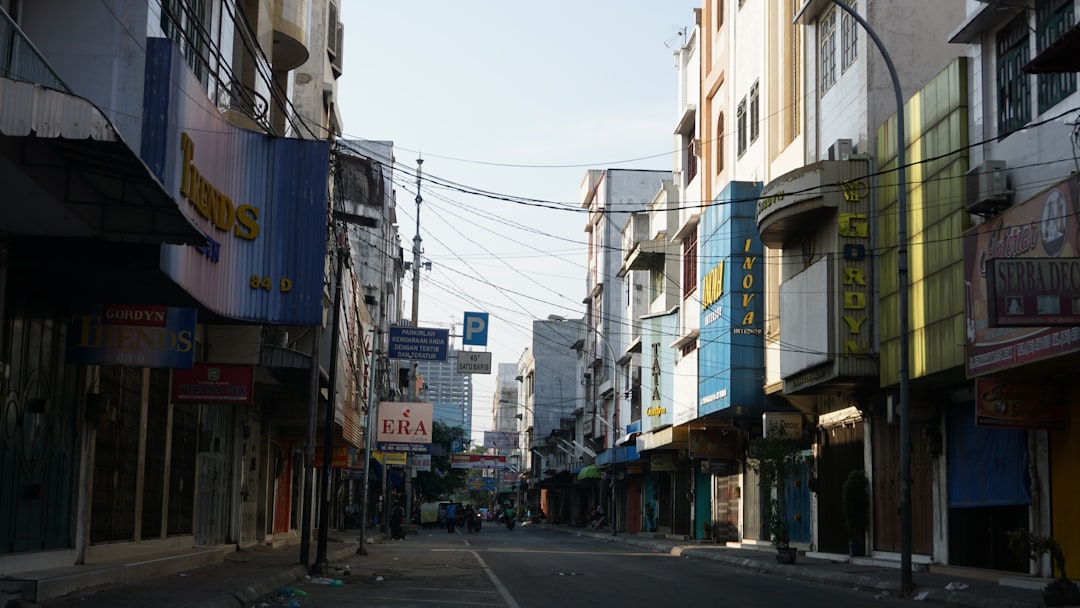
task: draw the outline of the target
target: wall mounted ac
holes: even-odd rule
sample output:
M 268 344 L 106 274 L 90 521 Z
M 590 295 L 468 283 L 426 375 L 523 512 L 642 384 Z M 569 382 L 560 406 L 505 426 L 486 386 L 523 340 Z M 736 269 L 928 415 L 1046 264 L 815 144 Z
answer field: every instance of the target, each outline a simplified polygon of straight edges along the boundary
M 992 215 L 1008 207 L 1011 193 L 1007 186 L 1006 179 L 1006 162 L 999 160 L 986 160 L 981 164 L 969 170 L 966 174 L 966 210 L 970 213 L 983 216 Z

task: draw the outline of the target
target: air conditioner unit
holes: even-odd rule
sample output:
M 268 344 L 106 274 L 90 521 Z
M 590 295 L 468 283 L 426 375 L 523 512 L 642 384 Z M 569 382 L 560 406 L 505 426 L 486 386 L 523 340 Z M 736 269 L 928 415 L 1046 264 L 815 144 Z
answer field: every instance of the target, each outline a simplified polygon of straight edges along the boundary
M 1008 206 L 1010 192 L 1007 187 L 1006 180 L 1006 161 L 994 160 L 988 160 L 966 172 L 966 210 L 970 213 L 980 215 L 991 215 Z
M 837 139 L 833 144 L 829 146 L 827 158 L 829 160 L 848 160 L 853 150 L 852 139 Z

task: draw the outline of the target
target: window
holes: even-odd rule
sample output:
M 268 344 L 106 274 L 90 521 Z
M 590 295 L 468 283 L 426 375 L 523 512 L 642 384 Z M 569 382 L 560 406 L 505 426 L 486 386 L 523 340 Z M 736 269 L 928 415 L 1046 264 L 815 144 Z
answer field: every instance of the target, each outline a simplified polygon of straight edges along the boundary
M 724 115 L 722 111 L 718 116 L 715 140 L 716 173 L 720 174 L 724 168 L 724 152 L 726 133 L 725 135 Z
M 799 135 L 801 127 L 800 123 L 801 85 L 802 75 L 801 28 L 793 25 L 788 25 L 788 65 L 788 114 L 789 118 L 787 143 L 791 143 Z M 785 18 L 785 23 L 792 24 L 801 7 L 801 0 L 791 0 L 788 14 Z
M 697 233 L 696 228 L 683 240 L 682 275 L 682 287 L 683 297 L 686 298 L 696 290 L 697 282 Z
M 759 133 L 759 83 L 755 82 L 752 86 L 750 92 L 750 113 L 749 120 L 750 142 L 752 143 L 757 140 Z
M 1003 137 L 1025 125 L 1031 119 L 1030 96 L 1030 85 L 1027 77 L 1022 71 L 1022 66 L 1029 61 L 1029 31 L 1026 13 L 1023 12 L 998 32 L 996 38 L 998 105 L 998 136 Z
M 689 184 L 696 176 L 698 160 L 697 157 L 698 152 L 696 148 L 696 127 L 693 127 L 686 137 L 685 151 L 683 160 L 684 164 L 685 183 Z
M 164 0 L 162 4 L 161 25 L 164 35 L 172 40 L 180 47 L 189 66 L 201 82 L 206 74 L 207 60 L 204 56 L 207 50 L 207 33 L 208 13 L 205 0 Z
M 836 82 L 835 60 L 836 48 L 836 9 L 832 8 L 819 23 L 820 71 L 820 94 L 827 92 Z
M 1036 0 L 1036 52 L 1041 52 L 1062 35 L 1075 22 L 1073 0 Z M 1041 74 L 1037 75 L 1037 91 L 1038 113 L 1043 113 L 1076 91 L 1076 74 L 1071 73 Z
M 741 156 L 746 151 L 747 145 L 747 127 L 746 100 L 744 97 L 737 107 L 737 156 Z
M 845 11 L 841 20 L 841 47 L 842 51 L 841 72 L 845 72 L 847 68 L 854 64 L 857 57 L 857 49 L 858 31 L 859 25 L 855 18 Z M 852 9 L 857 11 L 857 4 L 853 2 L 849 4 Z

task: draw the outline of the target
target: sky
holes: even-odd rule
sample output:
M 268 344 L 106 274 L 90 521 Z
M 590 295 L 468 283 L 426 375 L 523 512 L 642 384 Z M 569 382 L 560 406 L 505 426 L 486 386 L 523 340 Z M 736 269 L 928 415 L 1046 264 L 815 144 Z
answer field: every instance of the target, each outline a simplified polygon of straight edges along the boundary
M 423 265 L 418 302 L 420 326 L 450 329 L 459 336 L 465 312 L 489 312 L 487 349 L 492 355 L 492 374 L 473 376 L 473 433 L 491 428 L 490 414 L 498 363 L 515 363 L 531 342 L 532 321 L 553 315 L 582 318 L 586 293 L 586 214 L 580 208 L 580 187 L 588 169 L 673 169 L 674 130 L 678 117 L 678 85 L 674 54 L 684 43 L 701 0 L 552 0 L 530 3 L 507 0 L 344 0 L 340 15 L 345 28 L 343 74 L 337 84 L 344 139 L 392 140 L 395 148 L 398 223 L 406 260 L 411 262 L 417 216 L 415 162 L 423 157 L 419 212 Z M 412 318 L 412 274 L 406 273 L 404 317 Z M 461 349 L 460 336 L 451 341 Z

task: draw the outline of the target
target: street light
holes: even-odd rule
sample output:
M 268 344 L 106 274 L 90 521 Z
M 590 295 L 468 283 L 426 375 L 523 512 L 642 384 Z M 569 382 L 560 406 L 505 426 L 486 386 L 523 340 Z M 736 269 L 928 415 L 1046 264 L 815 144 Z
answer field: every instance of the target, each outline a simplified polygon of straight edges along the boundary
M 834 4 L 847 13 L 865 29 L 879 50 L 887 67 L 893 85 L 897 110 L 897 210 L 898 214 L 897 231 L 898 246 L 897 250 L 899 333 L 899 366 L 898 370 L 900 411 L 900 477 L 901 499 L 900 503 L 901 545 L 901 593 L 909 596 L 912 589 L 912 561 L 911 466 L 910 408 L 909 390 L 908 287 L 906 179 L 906 138 L 903 95 L 896 69 L 882 41 L 871 27 L 851 6 L 840 0 L 831 0 Z

